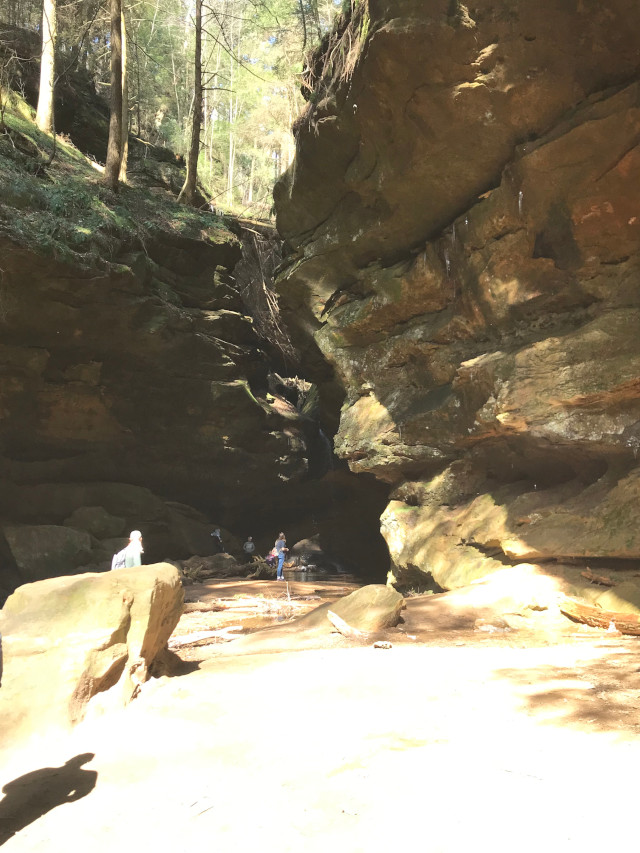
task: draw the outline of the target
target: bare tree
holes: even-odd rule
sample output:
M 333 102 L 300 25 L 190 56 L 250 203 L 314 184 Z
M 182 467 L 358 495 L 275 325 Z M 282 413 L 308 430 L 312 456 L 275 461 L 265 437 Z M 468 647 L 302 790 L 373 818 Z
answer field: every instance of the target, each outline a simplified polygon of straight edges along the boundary
M 5 121 L 5 114 L 8 104 L 16 70 L 18 66 L 17 54 L 15 49 L 3 45 L 3 49 L 0 55 L 0 132 L 5 132 L 6 128 Z M 0 33 L 0 38 L 4 34 Z
M 197 191 L 197 174 L 200 149 L 200 137 L 202 121 L 203 95 L 202 72 L 202 10 L 203 0 L 195 0 L 195 32 L 194 83 L 194 96 L 190 145 L 187 160 L 187 172 L 185 182 L 179 197 L 184 199 L 185 203 L 193 205 L 196 203 Z
M 122 123 L 121 162 L 119 176 L 120 182 L 126 182 L 129 140 L 129 95 L 127 71 L 127 56 L 128 40 L 127 36 L 125 16 L 123 7 L 121 21 L 122 49 Z
M 55 53 L 57 34 L 57 17 L 56 0 L 44 0 L 42 19 L 42 46 L 40 76 L 40 84 L 36 118 L 37 128 L 46 133 L 52 133 L 53 127 L 54 92 L 55 70 Z
M 110 0 L 111 33 L 111 49 L 110 84 L 111 92 L 109 134 L 104 177 L 104 183 L 116 193 L 119 185 L 119 178 L 122 156 L 122 113 L 123 109 L 122 84 L 122 4 L 121 0 Z

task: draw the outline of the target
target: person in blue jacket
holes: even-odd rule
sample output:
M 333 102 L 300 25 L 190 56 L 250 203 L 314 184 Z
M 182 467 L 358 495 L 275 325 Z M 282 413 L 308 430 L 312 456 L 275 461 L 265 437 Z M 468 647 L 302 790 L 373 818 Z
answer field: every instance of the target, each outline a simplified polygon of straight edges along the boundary
M 286 546 L 286 539 L 285 535 L 282 531 L 275 543 L 274 547 L 277 554 L 278 563 L 277 564 L 277 580 L 284 580 L 283 567 L 285 555 L 288 550 Z

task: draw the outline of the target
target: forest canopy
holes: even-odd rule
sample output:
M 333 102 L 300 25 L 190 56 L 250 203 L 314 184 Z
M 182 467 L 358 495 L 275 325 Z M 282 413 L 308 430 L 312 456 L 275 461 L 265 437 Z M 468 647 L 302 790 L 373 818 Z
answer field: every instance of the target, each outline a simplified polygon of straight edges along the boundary
M 209 203 L 231 213 L 260 217 L 269 215 L 273 182 L 293 162 L 294 140 L 290 130 L 305 104 L 300 91 L 304 56 L 321 41 L 342 5 L 342 0 L 68 0 L 0 0 L 0 43 L 10 28 L 20 27 L 37 35 L 43 45 L 38 124 L 45 132 L 55 130 L 55 116 L 47 122 L 46 75 L 50 74 L 52 88 L 63 72 L 84 70 L 97 90 L 114 107 L 114 14 L 122 20 L 121 68 L 122 72 L 122 105 L 120 158 L 125 157 L 120 179 L 126 179 L 126 132 L 189 158 L 190 149 L 197 160 L 197 179 Z M 117 188 L 118 159 L 113 187 Z

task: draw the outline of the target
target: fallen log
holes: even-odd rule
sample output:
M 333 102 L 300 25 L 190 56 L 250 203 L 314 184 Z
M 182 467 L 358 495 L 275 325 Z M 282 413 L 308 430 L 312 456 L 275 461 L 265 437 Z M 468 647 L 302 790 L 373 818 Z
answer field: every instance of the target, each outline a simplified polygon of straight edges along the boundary
M 368 633 L 363 632 L 348 625 L 345 620 L 344 620 L 332 611 L 328 609 L 327 613 L 327 617 L 336 630 L 344 636 L 351 639 L 364 639 L 368 637 Z
M 573 620 L 594 627 L 608 629 L 612 623 L 619 632 L 629 635 L 640 636 L 640 615 L 613 611 L 609 611 L 568 598 L 565 598 L 559 605 L 561 612 Z
M 283 610 L 288 610 L 294 608 L 301 608 L 305 606 L 303 602 L 297 600 L 254 598 L 247 597 L 236 599 L 219 599 L 220 610 L 232 610 L 238 612 L 253 612 L 257 615 L 273 612 L 277 613 Z
M 232 626 L 228 626 L 222 629 L 196 632 L 170 639 L 168 645 L 170 649 L 174 649 L 189 645 L 202 640 L 212 638 L 221 638 L 225 640 L 231 640 L 237 638 L 232 633 L 243 629 L 243 625 L 236 625 Z
M 198 601 L 186 601 L 183 608 L 183 613 L 202 612 L 217 612 L 223 610 L 224 608 L 219 601 L 212 601 L 208 602 Z

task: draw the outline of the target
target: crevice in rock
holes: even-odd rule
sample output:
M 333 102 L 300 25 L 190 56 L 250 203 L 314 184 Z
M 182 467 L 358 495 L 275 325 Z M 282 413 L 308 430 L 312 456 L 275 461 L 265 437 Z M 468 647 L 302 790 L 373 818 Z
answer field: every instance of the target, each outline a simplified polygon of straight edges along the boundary
M 485 557 L 490 558 L 500 563 L 506 567 L 511 568 L 523 562 L 521 559 L 513 559 L 508 557 L 503 551 L 498 542 L 494 545 L 482 544 L 472 540 L 466 540 L 462 539 L 458 547 L 470 547 L 477 551 Z

